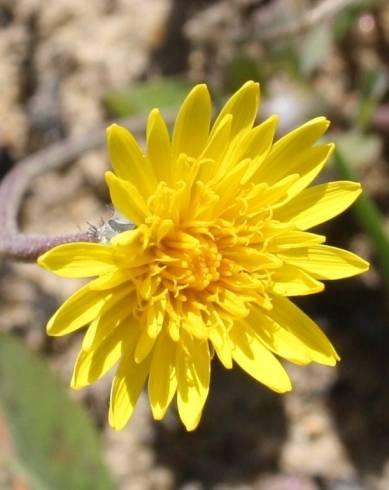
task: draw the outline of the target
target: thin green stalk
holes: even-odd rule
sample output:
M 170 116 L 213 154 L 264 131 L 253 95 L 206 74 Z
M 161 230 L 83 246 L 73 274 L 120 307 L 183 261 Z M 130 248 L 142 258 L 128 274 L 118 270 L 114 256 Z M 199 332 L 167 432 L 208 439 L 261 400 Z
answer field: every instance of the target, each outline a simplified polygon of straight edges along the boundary
M 389 291 L 389 238 L 383 226 L 383 218 L 375 203 L 370 198 L 366 193 L 363 193 L 353 207 L 354 214 L 359 222 L 361 227 L 369 237 L 375 249 L 381 267 L 381 271 L 387 287 Z M 335 164 L 338 171 L 342 178 L 349 180 L 358 181 L 359 179 L 343 154 L 336 150 L 335 153 Z

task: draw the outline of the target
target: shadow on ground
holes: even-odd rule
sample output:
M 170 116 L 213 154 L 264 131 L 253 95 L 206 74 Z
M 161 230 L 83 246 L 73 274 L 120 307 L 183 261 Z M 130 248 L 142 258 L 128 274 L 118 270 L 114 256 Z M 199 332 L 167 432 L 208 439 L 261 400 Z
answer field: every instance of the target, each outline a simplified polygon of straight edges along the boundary
M 194 433 L 187 433 L 181 425 L 175 423 L 156 426 L 155 447 L 157 463 L 169 468 L 175 476 L 177 486 L 190 482 L 198 481 L 207 488 L 214 483 L 241 483 L 248 482 L 262 471 L 271 471 L 277 468 L 279 453 L 286 436 L 286 423 L 281 397 L 260 385 L 237 368 L 228 372 L 215 361 L 213 363 L 212 384 L 210 394 L 199 428 Z
M 363 287 L 355 281 L 346 287 L 339 285 L 328 290 L 325 302 L 322 306 L 327 312 L 332 326 L 330 334 L 343 360 L 339 364 L 338 378 L 331 391 L 329 403 L 340 437 L 357 469 L 363 474 L 380 473 L 389 457 L 389 320 L 385 305 L 385 292 Z

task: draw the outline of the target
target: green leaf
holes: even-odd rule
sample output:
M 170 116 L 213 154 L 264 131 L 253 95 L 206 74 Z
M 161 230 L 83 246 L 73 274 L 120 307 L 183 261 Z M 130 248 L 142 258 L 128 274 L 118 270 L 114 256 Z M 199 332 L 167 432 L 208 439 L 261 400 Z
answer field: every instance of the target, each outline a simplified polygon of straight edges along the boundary
M 0 335 L 0 426 L 5 424 L 10 436 L 13 450 L 4 452 L 4 447 L 0 444 L 0 459 L 7 458 L 9 467 L 19 474 L 32 490 L 113 490 L 115 487 L 102 460 L 99 439 L 89 418 L 74 401 L 70 399 L 65 389 L 43 360 L 28 350 L 19 340 L 7 335 Z
M 161 79 L 132 85 L 130 88 L 109 92 L 105 99 L 105 104 L 108 110 L 113 116 L 120 117 L 125 117 L 148 111 L 154 108 L 175 108 L 179 106 L 188 92 L 192 85 L 186 81 L 178 79 Z

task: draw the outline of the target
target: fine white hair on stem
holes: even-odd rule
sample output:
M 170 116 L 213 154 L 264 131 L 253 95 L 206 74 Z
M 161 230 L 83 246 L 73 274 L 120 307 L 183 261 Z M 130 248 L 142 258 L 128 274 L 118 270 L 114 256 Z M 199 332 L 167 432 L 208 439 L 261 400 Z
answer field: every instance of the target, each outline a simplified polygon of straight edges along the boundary
M 65 235 L 52 236 L 25 234 L 19 229 L 18 218 L 23 198 L 30 185 L 33 178 L 48 171 L 57 169 L 71 163 L 84 152 L 105 145 L 105 125 L 81 136 L 70 137 L 23 159 L 5 176 L 0 184 L 0 255 L 20 261 L 35 261 L 38 256 L 58 244 L 79 241 L 86 241 L 93 242 L 98 241 L 97 229 L 91 225 L 87 231 Z M 141 115 L 118 121 L 122 125 L 128 127 L 133 133 L 138 133 L 145 127 L 146 115 Z

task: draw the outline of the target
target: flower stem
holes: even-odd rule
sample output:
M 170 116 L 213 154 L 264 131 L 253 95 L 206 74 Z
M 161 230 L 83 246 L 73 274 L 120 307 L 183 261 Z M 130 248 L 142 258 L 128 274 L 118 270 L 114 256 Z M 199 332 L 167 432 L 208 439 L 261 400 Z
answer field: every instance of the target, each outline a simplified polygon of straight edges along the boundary
M 84 152 L 104 145 L 105 139 L 105 125 L 84 135 L 68 138 L 23 159 L 4 177 L 0 184 L 0 255 L 16 260 L 27 261 L 35 261 L 38 256 L 58 244 L 79 241 L 97 241 L 96 229 L 92 227 L 87 231 L 65 235 L 56 236 L 34 235 L 25 234 L 19 230 L 18 218 L 24 195 L 35 177 L 48 171 L 60 168 L 74 161 Z M 138 132 L 144 125 L 145 115 L 141 114 L 119 122 L 134 132 Z

